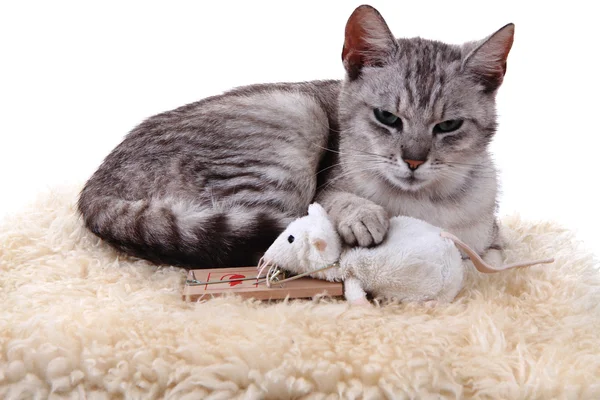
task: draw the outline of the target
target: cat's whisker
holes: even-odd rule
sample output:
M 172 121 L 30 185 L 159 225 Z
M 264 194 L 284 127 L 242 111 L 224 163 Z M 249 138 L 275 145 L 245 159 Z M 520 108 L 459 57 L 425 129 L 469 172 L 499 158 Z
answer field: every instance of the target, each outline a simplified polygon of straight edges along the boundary
M 336 167 L 342 165 L 341 163 L 336 163 L 317 171 L 315 175 L 317 175 L 328 170 Z
M 468 177 L 471 171 L 461 172 L 450 169 L 443 169 L 438 173 L 445 179 L 450 180 L 455 183 L 460 183 L 464 182 Z M 493 174 L 489 174 L 489 175 L 477 173 L 477 179 L 495 179 L 497 175 Z
M 362 165 L 362 163 L 366 162 L 370 162 L 371 164 L 381 162 L 380 160 L 372 160 L 371 162 L 369 159 L 365 159 L 367 160 L 362 160 L 358 161 L 354 160 L 346 160 L 343 162 L 339 162 L 326 167 L 318 171 L 315 175 L 317 175 L 325 171 L 335 167 L 347 165 Z
M 367 162 L 369 166 L 380 165 L 394 165 L 387 160 L 369 159 L 368 158 L 365 160 L 346 160 L 343 162 L 336 163 L 322 169 L 315 174 L 319 175 L 318 174 L 335 167 L 354 166 L 363 168 Z
M 430 167 L 445 171 L 450 171 L 467 174 L 472 173 L 489 172 L 496 173 L 496 169 L 490 166 L 485 165 L 481 164 L 457 163 L 453 162 L 434 162 Z M 464 168 L 466 167 L 473 167 L 471 168 Z
M 363 154 L 374 156 L 378 158 L 388 159 L 386 157 L 380 154 L 374 153 L 359 149 L 354 148 L 350 148 L 346 146 L 345 147 L 346 149 Z
M 372 165 L 366 167 L 362 166 L 358 166 L 352 169 L 346 170 L 342 173 L 329 181 L 319 186 L 316 190 L 324 190 L 331 185 L 339 180 L 352 175 L 356 174 L 357 172 L 372 171 L 379 171 L 379 165 Z
M 340 150 L 336 150 L 313 143 L 310 143 L 313 145 L 323 150 L 331 152 L 336 154 L 343 155 L 349 155 L 358 156 L 363 155 L 368 156 L 372 156 L 380 158 L 387 158 L 384 156 L 379 154 L 373 153 L 363 150 L 352 148 L 347 148 L 347 150 L 351 150 L 357 153 L 341 152 Z
M 450 162 L 446 163 L 442 163 L 442 164 L 452 168 L 463 167 L 474 167 L 471 169 L 482 170 L 496 171 L 495 168 L 481 164 L 475 164 L 461 163 Z

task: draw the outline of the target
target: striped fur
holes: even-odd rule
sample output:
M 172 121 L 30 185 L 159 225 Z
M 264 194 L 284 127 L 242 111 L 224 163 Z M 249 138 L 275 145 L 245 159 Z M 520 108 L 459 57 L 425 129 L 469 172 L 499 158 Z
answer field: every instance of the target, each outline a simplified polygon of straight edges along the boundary
M 80 196 L 79 207 L 87 225 L 93 232 L 122 251 L 156 262 L 195 268 L 252 264 L 290 220 L 303 214 L 315 194 L 317 169 L 329 136 L 329 114 L 326 104 L 334 103 L 339 82 L 326 81 L 302 84 L 262 85 L 239 89 L 152 117 L 133 130 L 107 158 L 85 186 Z
M 151 117 L 133 130 L 108 156 L 86 184 L 79 197 L 79 208 L 89 230 L 123 252 L 159 263 L 194 268 L 252 265 L 292 219 L 305 214 L 309 204 L 316 199 L 324 205 L 347 242 L 368 246 L 385 238 L 387 216 L 404 214 L 417 217 L 452 231 L 481 253 L 502 246 L 494 218 L 497 185 L 495 171 L 486 148 L 496 129 L 494 95 L 503 75 L 499 75 L 497 53 L 503 47 L 492 39 L 456 46 L 420 39 L 394 39 L 376 10 L 362 7 L 351 17 L 347 25 L 357 24 L 358 28 L 347 30 L 347 35 L 361 35 L 345 42 L 344 63 L 348 73 L 345 80 L 257 85 L 240 88 Z M 383 107 L 401 116 L 404 123 L 401 133 L 376 123 L 372 108 Z M 465 118 L 465 126 L 452 135 L 432 136 L 431 125 L 445 118 Z M 401 159 L 407 156 L 428 158 L 426 163 L 411 173 Z

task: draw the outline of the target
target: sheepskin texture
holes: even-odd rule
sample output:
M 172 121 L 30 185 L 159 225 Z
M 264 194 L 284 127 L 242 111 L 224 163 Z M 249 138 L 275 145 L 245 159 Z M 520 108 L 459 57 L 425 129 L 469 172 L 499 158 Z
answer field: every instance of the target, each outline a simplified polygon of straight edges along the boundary
M 469 270 L 466 287 L 454 302 L 446 305 L 376 304 L 371 307 L 350 307 L 342 300 L 322 297 L 309 300 L 292 300 L 262 303 L 231 296 L 187 304 L 180 298 L 186 272 L 172 267 L 160 267 L 119 255 L 84 228 L 74 206 L 77 190 L 54 191 L 41 197 L 30 209 L 3 221 L 0 236 L 0 398 L 135 399 L 328 399 L 437 398 L 518 399 L 600 399 L 600 283 L 597 259 L 575 242 L 573 234 L 551 222 L 532 223 L 515 216 L 503 218 L 504 230 L 508 240 L 507 262 L 535 258 L 556 257 L 554 264 L 484 276 Z

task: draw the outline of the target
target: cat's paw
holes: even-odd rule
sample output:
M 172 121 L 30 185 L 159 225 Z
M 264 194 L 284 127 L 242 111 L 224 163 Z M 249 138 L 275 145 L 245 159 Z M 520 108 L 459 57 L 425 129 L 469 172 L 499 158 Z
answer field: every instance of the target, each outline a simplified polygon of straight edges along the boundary
M 362 204 L 357 204 L 347 208 L 343 214 L 339 217 L 338 228 L 338 232 L 346 243 L 350 245 L 358 245 L 364 247 L 378 244 L 382 242 L 389 228 L 389 217 L 384 208 L 371 202 L 366 202 Z

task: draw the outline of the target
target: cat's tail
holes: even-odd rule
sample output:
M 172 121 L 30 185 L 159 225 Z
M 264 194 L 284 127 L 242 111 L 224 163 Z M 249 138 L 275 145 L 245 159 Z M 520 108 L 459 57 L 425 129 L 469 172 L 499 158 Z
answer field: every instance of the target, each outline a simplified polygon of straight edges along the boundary
M 89 196 L 84 192 L 80 195 L 78 206 L 86 226 L 95 234 L 114 247 L 130 255 L 146 259 L 158 264 L 174 265 L 192 269 L 255 265 L 264 252 L 293 218 L 275 210 L 265 208 L 244 206 L 219 207 L 198 204 L 190 201 L 154 198 L 132 201 L 110 196 Z

